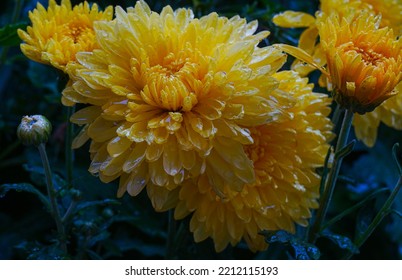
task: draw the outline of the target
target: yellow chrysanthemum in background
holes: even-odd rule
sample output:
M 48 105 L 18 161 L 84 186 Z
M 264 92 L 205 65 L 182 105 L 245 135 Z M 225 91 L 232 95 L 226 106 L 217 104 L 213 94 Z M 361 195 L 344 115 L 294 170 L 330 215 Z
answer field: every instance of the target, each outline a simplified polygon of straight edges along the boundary
M 38 62 L 51 65 L 58 69 L 64 71 L 67 64 L 74 61 L 76 53 L 80 51 L 91 51 L 96 46 L 95 37 L 93 26 L 94 21 L 103 20 L 111 20 L 113 16 L 113 9 L 110 5 L 104 12 L 98 10 L 97 4 L 90 5 L 86 2 L 80 4 L 72 7 L 70 0 L 62 0 L 61 5 L 57 5 L 55 0 L 50 0 L 47 11 L 39 2 L 37 8 L 28 13 L 33 26 L 28 26 L 27 31 L 18 30 L 18 35 L 25 43 L 21 44 L 21 50 L 30 59 Z
M 320 5 L 321 17 L 332 13 L 336 13 L 343 17 L 350 17 L 364 10 L 375 15 L 381 15 L 380 27 L 391 27 L 396 35 L 402 35 L 402 2 L 397 0 L 321 0 Z M 317 40 L 318 36 L 317 21 L 318 19 L 311 15 L 303 12 L 291 11 L 286 11 L 274 16 L 273 21 L 277 26 L 288 28 L 307 28 L 302 33 L 300 37 L 298 46 L 312 56 L 315 62 L 321 66 L 325 65 L 326 60 L 321 45 Z M 301 75 L 305 76 L 315 69 L 313 66 L 307 65 L 301 60 L 295 60 L 292 65 L 292 69 L 299 72 Z M 321 80 L 321 86 L 327 85 L 324 80 Z
M 253 183 L 255 179 L 252 162 L 243 150 L 243 146 L 254 143 L 249 130 L 245 128 L 269 123 L 283 117 L 285 109 L 293 104 L 290 96 L 275 90 L 279 83 L 271 76 L 282 66 L 287 57 L 283 53 L 272 47 L 257 47 L 258 43 L 267 36 L 268 32 L 253 33 L 257 30 L 257 21 L 249 22 L 237 16 L 230 19 L 212 13 L 199 19 L 194 18 L 192 11 L 188 9 L 173 10 L 170 6 L 164 7 L 160 14 L 151 11 L 144 1 L 140 1 L 126 12 L 121 7 L 116 7 L 116 18 L 111 22 L 95 22 L 95 29 L 99 49 L 77 54 L 77 64 L 72 64 L 67 68 L 73 83 L 63 91 L 63 102 L 67 105 L 82 103 L 91 105 L 79 111 L 72 117 L 72 121 L 86 127 L 76 141 L 76 147 L 88 138 L 92 140 L 91 149 L 92 163 L 89 171 L 98 175 L 104 183 L 120 177 L 119 197 L 127 191 L 131 195 L 137 195 L 146 185 L 154 205 L 158 209 L 164 204 L 168 191 L 174 189 L 189 177 L 196 177 L 208 170 L 207 176 L 216 193 L 221 194 L 227 182 L 234 191 L 240 191 L 244 184 Z
M 323 15 L 329 15 L 336 12 L 341 17 L 349 18 L 354 17 L 355 13 L 359 13 L 364 10 L 377 15 L 381 13 L 382 19 L 380 23 L 380 27 L 391 27 L 396 35 L 402 35 L 402 2 L 395 0 L 387 0 L 383 1 L 371 0 L 326 0 L 322 0 L 320 7 L 323 12 L 320 19 L 317 19 L 308 14 L 298 12 L 288 11 L 278 15 L 273 20 L 277 25 L 285 27 L 308 27 L 302 34 L 299 41 L 299 47 L 313 58 L 309 59 L 315 63 L 315 67 L 309 65 L 298 59 L 293 63 L 292 68 L 305 76 L 315 69 L 326 64 L 326 59 L 325 54 L 320 42 L 317 43 L 318 32 L 317 21 L 323 19 Z M 374 145 L 376 140 L 378 127 L 381 122 L 396 129 L 402 129 L 402 127 L 399 120 L 402 118 L 402 110 L 400 106 L 402 102 L 402 95 L 399 94 L 384 102 L 372 112 L 368 113 L 363 116 L 357 114 L 354 118 L 353 124 L 357 138 L 370 147 Z M 320 81 L 321 86 L 327 86 L 331 89 L 332 84 L 327 84 L 326 76 L 322 75 Z
M 333 97 L 341 106 L 356 113 L 363 114 L 372 111 L 384 101 L 398 93 L 395 87 L 402 79 L 402 40 L 397 39 L 390 27 L 378 28 L 381 19 L 370 14 L 363 12 L 351 19 L 339 18 L 339 14 L 332 14 L 318 23 L 321 44 L 326 55 L 327 67 L 333 89 Z
M 303 226 L 307 226 L 310 215 L 310 209 L 318 207 L 319 186 L 320 178 L 315 169 L 322 166 L 329 147 L 328 142 L 332 137 L 332 124 L 327 117 L 330 112 L 329 105 L 331 101 L 326 95 L 312 92 L 313 85 L 308 83 L 307 78 L 301 78 L 296 72 L 282 71 L 273 76 L 281 81 L 279 91 L 290 93 L 296 100 L 295 106 L 287 110 L 289 117 L 283 120 L 272 122 L 261 126 L 249 128 L 255 144 L 243 146 L 248 157 L 253 163 L 256 180 L 254 184 L 245 184 L 241 192 L 232 191 L 229 181 L 225 186 L 222 197 L 218 196 L 204 174 L 197 179 L 186 180 L 180 188 L 178 205 L 175 209 L 175 219 L 181 219 L 192 213 L 190 228 L 194 235 L 195 242 L 199 242 L 209 237 L 213 239 L 216 251 L 222 251 L 228 244 L 235 245 L 243 238 L 247 243 L 251 250 L 264 250 L 267 246 L 262 235 L 257 234 L 262 230 L 286 230 L 294 233 L 296 223 Z

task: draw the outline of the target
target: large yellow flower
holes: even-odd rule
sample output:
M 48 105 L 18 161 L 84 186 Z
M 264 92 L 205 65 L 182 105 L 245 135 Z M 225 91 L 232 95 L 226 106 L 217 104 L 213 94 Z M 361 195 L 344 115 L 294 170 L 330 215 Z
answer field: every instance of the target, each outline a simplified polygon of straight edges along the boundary
M 361 114 L 372 111 L 385 100 L 397 94 L 396 86 L 402 79 L 402 40 L 396 38 L 391 28 L 378 28 L 380 19 L 363 12 L 350 19 L 341 18 L 336 14 L 332 14 L 319 22 L 320 41 L 326 55 L 327 67 L 332 85 L 334 98 L 341 106 Z
M 286 58 L 284 54 L 272 47 L 258 48 L 258 44 L 269 32 L 261 32 L 253 35 L 257 28 L 257 22 L 248 22 L 237 16 L 230 19 L 212 13 L 197 20 L 190 9 L 172 10 L 170 6 L 165 7 L 160 14 L 151 11 L 144 2 L 140 1 L 126 12 L 121 7 L 116 7 L 116 19 L 111 22 L 96 22 L 95 27 L 97 42 L 100 48 L 93 51 L 77 54 L 78 64 L 70 64 L 68 70 L 73 81 L 63 92 L 63 104 L 85 103 L 91 105 L 75 113 L 72 122 L 85 126 L 82 134 L 76 141 L 78 146 L 89 137 L 92 141 L 91 148 L 92 163 L 89 171 L 98 175 L 102 181 L 107 182 L 120 177 L 119 197 L 126 192 L 136 196 L 147 184 L 151 191 L 161 194 L 177 187 L 188 177 L 196 177 L 208 170 L 207 178 L 217 193 L 221 194 L 225 182 L 229 183 L 233 190 L 240 191 L 244 184 L 255 182 L 252 162 L 243 150 L 243 145 L 252 144 L 253 140 L 246 126 L 256 126 L 277 120 L 285 114 L 283 110 L 292 105 L 291 98 L 282 92 L 275 91 L 278 85 L 277 80 L 271 76 L 282 66 Z M 155 208 L 159 208 L 163 201 L 152 196 Z
M 21 50 L 29 59 L 42 63 L 49 64 L 63 71 L 68 63 L 74 61 L 76 53 L 80 51 L 91 51 L 96 45 L 93 27 L 93 22 L 100 20 L 111 20 L 113 15 L 113 9 L 110 5 L 104 12 L 98 11 L 98 7 L 95 3 L 90 7 L 87 2 L 82 3 L 72 8 L 70 0 L 62 0 L 61 5 L 57 5 L 55 0 L 49 0 L 49 5 L 47 11 L 39 2 L 36 9 L 28 13 L 33 26 L 27 27 L 27 32 L 22 30 L 18 30 L 19 37 L 26 43 L 21 44 Z
M 320 177 L 316 172 L 316 168 L 322 166 L 329 146 L 327 143 L 332 136 L 332 124 L 327 117 L 330 112 L 329 105 L 331 101 L 326 95 L 312 92 L 312 84 L 307 84 L 308 80 L 299 76 L 296 72 L 285 71 L 277 73 L 273 76 L 281 81 L 279 90 L 290 93 L 296 100 L 296 105 L 288 110 L 290 118 L 249 129 L 255 144 L 244 146 L 247 156 L 253 162 L 256 178 L 256 182 L 252 184 L 246 184 L 240 192 L 233 191 L 230 186 L 231 182 L 227 182 L 223 191 L 223 196 L 219 197 L 206 177 L 201 175 L 199 179 L 186 180 L 180 188 L 179 197 L 179 202 L 175 210 L 175 218 L 180 219 L 192 213 L 190 228 L 194 235 L 195 242 L 199 242 L 209 237 L 213 238 L 216 251 L 222 251 L 228 244 L 235 245 L 243 238 L 253 251 L 265 249 L 267 245 L 263 237 L 258 234 L 261 230 L 277 230 L 281 229 L 294 232 L 296 223 L 303 226 L 308 224 L 307 220 L 310 216 L 310 209 L 318 206 L 319 187 Z

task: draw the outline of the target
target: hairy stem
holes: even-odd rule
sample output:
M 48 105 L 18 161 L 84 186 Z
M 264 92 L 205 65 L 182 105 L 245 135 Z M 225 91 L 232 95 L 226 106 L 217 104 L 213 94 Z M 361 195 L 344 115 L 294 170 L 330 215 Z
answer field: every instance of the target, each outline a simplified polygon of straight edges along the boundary
M 46 181 L 47 190 L 51 206 L 51 213 L 56 223 L 56 225 L 59 236 L 61 247 L 64 252 L 67 253 L 67 248 L 65 238 L 65 232 L 57 203 L 56 198 L 55 190 L 54 189 L 51 170 L 44 143 L 41 143 L 38 147 L 44 170 Z

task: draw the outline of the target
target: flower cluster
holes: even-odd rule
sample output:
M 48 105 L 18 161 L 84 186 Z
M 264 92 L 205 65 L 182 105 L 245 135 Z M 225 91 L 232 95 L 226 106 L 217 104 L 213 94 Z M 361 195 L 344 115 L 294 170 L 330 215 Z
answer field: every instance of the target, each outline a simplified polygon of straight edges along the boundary
M 20 30 L 20 36 L 26 43 L 21 46 L 25 54 L 32 59 L 52 65 L 66 72 L 71 78 L 63 92 L 62 103 L 67 106 L 86 104 L 71 117 L 71 121 L 83 127 L 73 146 L 77 148 L 89 140 L 91 160 L 89 171 L 105 183 L 119 178 L 118 198 L 127 193 L 135 197 L 145 188 L 155 210 L 160 211 L 174 208 L 176 220 L 192 214 L 190 228 L 197 242 L 212 237 L 217 251 L 223 250 L 229 243 L 234 245 L 244 238 L 252 250 L 263 250 L 267 245 L 258 233 L 262 230 L 284 229 L 293 232 L 296 223 L 306 227 L 311 209 L 317 207 L 319 176 L 316 169 L 322 166 L 329 147 L 332 126 L 328 117 L 330 100 L 325 95 L 312 92 L 313 85 L 295 71 L 280 71 L 287 58 L 283 52 L 272 46 L 260 47 L 260 42 L 270 34 L 266 31 L 257 32 L 257 21 L 248 22 L 238 16 L 227 18 L 214 13 L 196 19 L 190 9 L 173 9 L 168 5 L 159 13 L 153 12 L 143 0 L 125 10 L 120 7 L 115 7 L 115 19 L 110 18 L 110 8 L 100 13 L 94 4 L 90 9 L 87 3 L 72 8 L 69 1 L 63 1 L 60 7 L 50 0 L 47 12 L 41 5 L 29 15 L 34 26 L 28 28 L 28 34 Z M 50 27 L 42 28 L 48 22 Z
M 308 14 L 291 11 L 287 11 L 276 16 L 273 21 L 279 26 L 288 27 L 307 27 L 300 37 L 299 46 L 303 53 L 291 50 L 298 58 L 291 67 L 303 76 L 307 75 L 316 68 L 321 68 L 327 63 L 327 71 L 320 79 L 320 85 L 332 90 L 335 100 L 343 107 L 357 113 L 353 121 L 356 136 L 368 146 L 373 146 L 376 140 L 378 127 L 381 122 L 396 129 L 402 129 L 400 121 L 402 114 L 402 110 L 399 105 L 402 101 L 402 95 L 396 95 L 400 92 L 402 51 L 402 41 L 396 37 L 402 35 L 402 2 L 392 0 L 380 1 L 368 0 L 321 0 L 320 11 L 316 13 L 316 18 Z M 320 41 L 316 43 L 319 35 Z

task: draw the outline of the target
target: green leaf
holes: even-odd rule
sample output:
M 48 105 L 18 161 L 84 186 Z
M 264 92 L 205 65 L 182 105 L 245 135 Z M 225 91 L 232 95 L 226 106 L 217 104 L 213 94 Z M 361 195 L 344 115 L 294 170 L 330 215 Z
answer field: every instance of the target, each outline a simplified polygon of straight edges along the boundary
M 308 260 L 312 259 L 317 260 L 320 258 L 320 253 L 319 249 L 315 246 L 314 245 L 303 242 L 291 242 L 291 246 L 292 246 L 295 252 L 295 258 L 299 260 Z
M 87 208 L 99 206 L 116 205 L 120 205 L 120 202 L 114 199 L 105 199 L 103 200 L 95 201 L 83 202 L 79 203 L 76 208 L 76 212 L 80 211 Z
M 287 243 L 292 241 L 294 237 L 291 233 L 288 232 L 283 230 L 273 231 L 269 231 L 266 230 L 261 232 L 261 234 L 265 236 L 265 241 L 268 243 L 273 243 L 277 242 L 282 243 Z
M 45 175 L 44 171 L 43 166 L 28 164 L 23 164 L 23 168 L 28 172 L 29 172 L 31 176 L 31 180 L 37 184 L 38 185 L 45 185 Z M 65 180 L 56 173 L 53 173 L 52 176 L 53 183 L 56 190 L 57 191 L 64 188 L 67 184 Z M 40 175 L 40 177 L 38 176 L 36 175 Z
M 27 23 L 23 22 L 19 22 L 21 23 L 10 24 L 0 28 L 0 46 L 15 46 L 19 44 L 20 44 L 21 40 L 18 35 L 17 32 L 18 29 L 26 29 Z
M 340 235 L 327 232 L 324 232 L 321 236 L 325 237 L 335 243 L 339 248 L 350 251 L 351 253 L 355 254 L 359 253 L 359 250 L 352 241 L 348 237 Z
M 10 190 L 14 190 L 18 192 L 22 192 L 22 191 L 31 193 L 35 194 L 48 210 L 50 209 L 50 205 L 49 201 L 45 195 L 44 195 L 32 185 L 27 183 L 20 183 L 16 184 L 5 184 L 0 186 L 0 198 L 4 197 Z
M 365 204 L 370 200 L 378 196 L 378 194 L 388 191 L 388 188 L 380 188 L 365 196 L 365 198 L 351 207 L 345 210 L 324 224 L 321 229 L 324 229 L 337 222 L 346 216 L 354 212 Z
M 61 249 L 58 242 L 48 245 L 42 244 L 37 241 L 30 242 L 24 241 L 14 247 L 27 255 L 27 260 L 56 260 L 69 259 Z
M 316 260 L 320 258 L 320 251 L 315 245 L 308 243 L 294 235 L 290 233 L 283 230 L 277 231 L 264 231 L 260 233 L 265 236 L 265 241 L 268 243 L 273 243 L 277 242 L 289 245 L 294 249 L 295 257 L 297 259 L 303 259 L 307 260 L 312 259 Z

